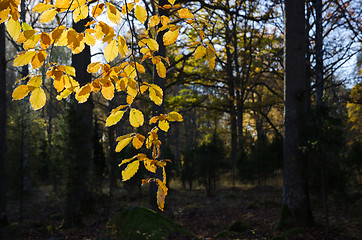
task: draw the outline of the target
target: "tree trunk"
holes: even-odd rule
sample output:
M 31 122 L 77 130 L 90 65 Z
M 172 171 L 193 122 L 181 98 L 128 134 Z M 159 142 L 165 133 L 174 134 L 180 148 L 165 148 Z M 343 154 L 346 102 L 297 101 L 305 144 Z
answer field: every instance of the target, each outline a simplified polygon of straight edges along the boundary
M 69 177 L 67 185 L 67 190 L 65 206 L 65 217 L 63 227 L 73 227 L 83 225 L 81 212 L 82 208 L 82 204 L 84 197 L 88 192 L 88 184 L 90 171 L 92 163 L 93 139 L 93 104 L 90 99 L 84 103 L 80 104 L 73 100 L 70 105 L 71 110 L 70 119 L 70 138 L 72 150 L 72 159 L 69 164 Z M 72 65 L 76 71 L 76 79 L 80 84 L 82 86 L 90 82 L 91 82 L 91 76 L 87 71 L 87 67 L 91 60 L 90 48 L 87 44 L 84 50 L 78 54 L 72 55 Z M 85 25 L 89 19 L 85 19 L 73 24 L 74 29 L 78 32 L 81 32 L 85 30 Z
M 314 224 L 310 206 L 308 183 L 307 160 L 306 155 L 302 152 L 303 140 L 303 132 L 305 129 L 308 118 L 308 108 L 309 94 L 306 76 L 306 61 L 305 57 L 306 49 L 305 40 L 306 32 L 305 30 L 304 1 L 286 0 L 285 3 L 285 60 L 284 58 L 285 70 L 284 80 L 285 102 L 284 124 L 285 128 L 284 149 L 284 175 L 283 198 L 281 215 L 279 223 L 279 228 L 305 227 Z
M 155 182 L 150 182 L 150 201 L 151 209 L 158 210 L 157 203 L 157 186 Z M 159 49 L 156 55 L 163 57 L 166 57 L 166 48 L 163 41 L 163 37 L 166 30 L 158 32 L 156 41 L 159 45 Z M 160 77 L 157 72 L 154 66 L 154 73 L 153 77 L 154 81 L 154 84 L 158 85 L 163 91 L 163 101 L 165 98 L 165 78 Z M 159 129 L 158 133 L 158 137 L 161 142 L 159 160 L 164 159 L 165 139 L 165 132 Z M 165 5 L 170 3 L 166 0 L 159 0 L 159 4 L 158 11 L 159 16 L 169 16 L 169 11 L 162 7 Z M 165 110 L 164 105 L 164 100 L 160 106 L 154 104 L 153 111 L 153 116 L 164 114 Z M 163 179 L 163 175 L 162 168 L 157 167 L 155 176 L 152 176 L 161 180 Z
M 7 203 L 6 172 L 6 62 L 5 55 L 6 51 L 5 46 L 5 25 L 3 22 L 0 26 L 0 239 L 4 239 L 3 232 L 3 228 L 7 225 L 8 221 L 7 214 Z

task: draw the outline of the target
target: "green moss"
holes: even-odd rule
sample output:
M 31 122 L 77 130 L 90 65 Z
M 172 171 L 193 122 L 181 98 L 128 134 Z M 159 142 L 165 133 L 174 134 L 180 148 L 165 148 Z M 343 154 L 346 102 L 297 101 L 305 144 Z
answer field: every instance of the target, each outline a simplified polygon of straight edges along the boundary
M 110 240 L 135 240 L 133 239 L 142 240 L 158 240 L 178 238 L 182 235 L 183 239 L 197 239 L 192 234 L 187 231 L 180 225 L 172 221 L 149 209 L 144 208 L 140 207 L 132 207 L 114 215 L 107 224 L 107 228 L 105 234 L 105 239 Z

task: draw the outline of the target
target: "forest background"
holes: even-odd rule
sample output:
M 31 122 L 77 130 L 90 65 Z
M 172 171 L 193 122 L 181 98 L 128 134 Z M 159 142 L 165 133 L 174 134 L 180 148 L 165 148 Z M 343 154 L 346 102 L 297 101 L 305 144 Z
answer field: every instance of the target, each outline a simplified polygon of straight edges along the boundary
M 1 28 L 1 115 L 1 196 L 1 234 L 10 239 L 65 239 L 128 239 L 121 234 L 139 231 L 133 225 L 121 228 L 129 215 L 136 215 L 134 225 L 149 212 L 131 205 L 145 206 L 156 211 L 165 209 L 161 214 L 184 226 L 193 236 L 174 236 L 174 226 L 171 239 L 196 237 L 225 239 L 244 238 L 305 238 L 359 239 L 361 226 L 362 92 L 362 46 L 362 4 L 361 0 L 297 1 L 262 0 L 258 1 L 118 1 L 111 2 L 87 1 L 74 7 L 68 15 L 60 6 L 62 1 L 46 2 L 56 7 L 40 6 L 38 1 L 2 1 L 0 5 Z M 292 106 L 302 117 L 289 128 L 285 125 L 285 107 L 288 103 L 288 86 L 295 87 L 296 105 Z M 98 80 L 100 75 L 117 65 L 125 69 L 119 80 Z M 67 28 L 66 44 L 56 43 L 52 30 L 60 26 Z M 295 55 L 288 59 L 288 36 L 301 50 L 302 61 Z M 60 86 L 56 77 L 57 71 L 81 84 L 73 88 L 72 80 Z M 141 233 L 148 236 L 167 220 L 162 218 Z M 299 90 L 297 76 L 288 84 L 287 65 L 291 72 L 301 76 Z M 13 3 L 18 6 L 18 21 L 12 9 L 4 7 Z M 149 141 L 152 129 L 159 128 L 157 137 Z M 296 194 L 288 199 L 288 182 Z M 301 160 L 290 167 L 290 155 Z M 295 219 L 285 214 L 295 206 Z M 285 33 L 289 17 L 291 29 L 289 35 Z M 82 37 L 77 46 L 71 36 Z M 143 150 L 150 159 L 138 154 L 138 149 Z M 148 150 L 147 140 L 157 146 Z M 33 55 L 24 60 L 25 50 Z M 86 16 L 81 11 L 87 5 Z M 304 210 L 298 210 L 298 201 Z M 298 26 L 293 22 L 302 19 Z

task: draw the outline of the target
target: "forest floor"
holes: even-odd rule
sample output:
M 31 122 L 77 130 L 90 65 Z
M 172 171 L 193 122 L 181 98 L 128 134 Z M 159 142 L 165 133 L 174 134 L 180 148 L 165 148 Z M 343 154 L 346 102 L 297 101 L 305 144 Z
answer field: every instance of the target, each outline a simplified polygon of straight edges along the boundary
M 282 192 L 280 187 L 272 187 L 268 186 L 263 188 L 253 187 L 224 188 L 218 189 L 216 193 L 208 197 L 203 189 L 195 190 L 179 190 L 171 189 L 166 199 L 166 206 L 163 215 L 180 224 L 188 231 L 200 239 L 293 239 L 325 239 L 325 232 L 323 207 L 317 197 L 312 197 L 313 212 L 316 222 L 316 226 L 308 229 L 293 229 L 286 232 L 277 231 L 276 227 L 280 213 Z M 104 204 L 93 205 L 93 213 L 84 218 L 85 227 L 74 229 L 63 229 L 58 227 L 62 224 L 63 202 L 50 193 L 50 187 L 27 197 L 24 202 L 22 221 L 19 217 L 19 202 L 9 202 L 9 215 L 12 222 L 8 228 L 8 239 L 43 239 L 50 240 L 73 239 L 91 240 L 96 239 L 103 239 L 107 221 L 112 214 L 131 205 L 147 206 L 147 190 L 143 191 L 144 197 L 136 196 L 130 198 L 124 190 L 118 191 L 112 201 L 112 207 L 108 214 L 104 212 Z M 350 204 L 345 203 L 343 207 L 337 207 L 337 203 L 330 204 L 329 211 L 329 239 L 362 239 L 362 211 L 361 198 Z

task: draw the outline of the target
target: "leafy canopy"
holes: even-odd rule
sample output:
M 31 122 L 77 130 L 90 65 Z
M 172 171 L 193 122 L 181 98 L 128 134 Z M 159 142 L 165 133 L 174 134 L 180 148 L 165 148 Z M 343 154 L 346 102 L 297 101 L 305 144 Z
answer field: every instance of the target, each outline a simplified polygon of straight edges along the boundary
M 111 126 L 117 124 L 128 113 L 130 125 L 135 128 L 143 127 L 145 121 L 143 112 L 133 106 L 135 98 L 140 95 L 146 95 L 155 105 L 161 105 L 163 101 L 163 90 L 158 85 L 140 80 L 145 72 L 144 62 L 149 61 L 154 65 L 158 75 L 162 78 L 166 78 L 166 67 L 169 63 L 169 59 L 158 55 L 159 43 L 156 39 L 158 34 L 163 33 L 162 43 L 167 46 L 175 43 L 179 36 L 181 25 L 173 24 L 169 17 L 157 13 L 151 16 L 138 0 L 127 1 L 121 6 L 112 1 L 62 0 L 40 2 L 32 10 L 34 14 L 38 14 L 40 23 L 47 24 L 57 21 L 54 28 L 40 29 L 35 29 L 19 18 L 19 8 L 20 0 L 0 0 L 0 23 L 6 22 L 8 32 L 14 41 L 22 45 L 23 51 L 19 52 L 14 60 L 14 66 L 19 67 L 30 64 L 32 68 L 31 74 L 18 82 L 27 82 L 16 87 L 12 96 L 14 100 L 20 100 L 30 94 L 29 102 L 34 110 L 42 109 L 46 102 L 46 94 L 43 88 L 44 81 L 51 81 L 58 94 L 55 98 L 62 100 L 73 94 L 79 103 L 85 103 L 92 93 L 100 94 L 107 100 L 112 100 L 116 92 L 123 92 L 127 95 L 126 102 L 112 110 L 106 121 L 106 126 Z M 176 112 L 151 117 L 149 124 L 154 127 L 148 132 L 147 137 L 137 133 L 131 133 L 117 138 L 116 152 L 120 152 L 131 142 L 136 149 L 140 149 L 143 145 L 152 150 L 152 157 L 148 158 L 146 154 L 140 153 L 132 158 L 123 160 L 120 165 L 127 164 L 126 168 L 122 171 L 122 181 L 128 180 L 137 172 L 141 163 L 150 172 L 155 173 L 158 166 L 163 169 L 163 179 L 150 178 L 142 181 L 143 184 L 154 180 L 158 186 L 157 201 L 159 208 L 163 210 L 167 193 L 165 167 L 167 160 L 158 160 L 161 142 L 156 134 L 159 130 L 167 132 L 172 122 L 182 122 L 182 116 Z M 86 45 L 93 46 L 98 42 L 106 45 L 103 54 L 106 62 L 93 62 L 88 65 L 87 71 L 95 76 L 93 80 L 82 87 L 76 79 L 76 68 L 51 61 L 52 50 L 55 45 L 69 48 L 74 55 L 82 52 Z M 194 54 L 196 58 L 206 57 L 210 67 L 214 69 L 215 59 L 215 50 L 202 31 L 198 30 L 200 34 L 200 41 L 195 42 L 190 46 L 196 50 Z M 160 9 L 166 9 L 173 13 L 172 18 L 183 20 L 175 22 L 191 25 L 197 20 L 189 9 L 183 8 L 173 0 L 168 0 L 168 4 L 161 6 L 157 6 L 158 1 L 152 2 Z M 121 27 L 126 23 L 131 27 L 130 19 L 131 13 L 140 23 L 132 26 L 144 26 L 144 29 L 140 27 L 138 32 L 144 32 L 138 36 L 131 36 L 131 40 L 121 35 L 121 31 L 115 31 L 111 24 Z M 74 23 L 87 18 L 86 29 L 82 32 L 78 32 L 74 29 L 65 25 L 64 21 L 67 15 L 71 15 Z M 138 44 L 142 58 L 139 62 L 133 51 L 129 49 L 130 42 Z M 45 79 L 35 71 L 44 65 L 47 70 Z M 121 64 L 111 64 L 119 56 L 123 60 Z M 107 16 L 107 21 L 100 20 L 101 15 Z

